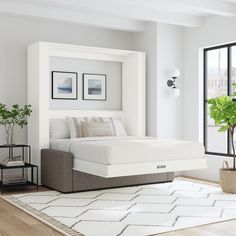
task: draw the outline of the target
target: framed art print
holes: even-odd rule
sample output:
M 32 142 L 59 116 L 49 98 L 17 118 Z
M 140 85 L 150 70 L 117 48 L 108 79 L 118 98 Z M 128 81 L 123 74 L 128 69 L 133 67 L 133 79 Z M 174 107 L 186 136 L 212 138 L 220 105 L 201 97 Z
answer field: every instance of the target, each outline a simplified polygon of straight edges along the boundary
M 94 74 L 84 73 L 83 76 L 83 99 L 86 100 L 106 100 L 106 75 L 104 74 Z
M 77 86 L 78 75 L 76 72 L 72 72 L 56 71 L 52 71 L 52 99 L 61 99 L 76 100 L 78 96 L 78 84 Z

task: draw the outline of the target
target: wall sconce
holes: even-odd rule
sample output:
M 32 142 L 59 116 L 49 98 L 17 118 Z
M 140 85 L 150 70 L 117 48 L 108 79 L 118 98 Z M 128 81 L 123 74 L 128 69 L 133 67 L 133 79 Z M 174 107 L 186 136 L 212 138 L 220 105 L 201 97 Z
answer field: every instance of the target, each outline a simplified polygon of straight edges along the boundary
M 167 83 L 168 87 L 172 87 L 172 91 L 171 91 L 173 96 L 176 98 L 180 95 L 180 90 L 176 87 L 175 82 L 176 79 L 180 76 L 180 72 L 179 69 L 175 68 L 171 74 L 172 79 L 168 80 Z

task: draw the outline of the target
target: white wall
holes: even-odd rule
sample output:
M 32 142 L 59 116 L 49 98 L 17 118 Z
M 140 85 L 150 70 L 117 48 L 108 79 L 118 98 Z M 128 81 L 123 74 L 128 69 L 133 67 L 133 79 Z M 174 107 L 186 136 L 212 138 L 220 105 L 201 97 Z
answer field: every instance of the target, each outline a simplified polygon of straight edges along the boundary
M 236 18 L 212 17 L 207 19 L 202 27 L 198 28 L 186 28 L 184 35 L 184 43 L 185 47 L 184 54 L 184 68 L 185 74 L 184 89 L 185 93 L 184 100 L 184 139 L 196 141 L 202 140 L 202 114 L 203 110 L 202 97 L 203 99 L 202 72 L 201 70 L 202 66 L 201 54 L 202 48 L 236 41 L 236 36 L 235 32 L 236 26 Z M 196 171 L 186 172 L 185 174 L 190 176 L 208 179 L 218 181 L 218 168 L 222 166 L 222 161 L 226 159 L 231 160 L 230 158 L 224 158 L 217 156 L 207 156 L 209 169 Z
M 147 136 L 156 136 L 157 124 L 157 67 L 157 23 L 149 23 L 145 25 L 145 30 L 142 32 L 132 34 L 132 49 L 146 52 L 146 119 L 147 123 L 146 126 Z
M 122 110 L 122 63 L 120 62 L 103 61 L 83 59 L 54 57 L 50 57 L 50 70 L 49 81 L 50 91 L 51 91 L 52 82 L 51 73 L 53 71 L 58 71 L 77 72 L 78 76 L 78 100 L 64 100 L 52 99 L 52 94 L 50 93 L 50 109 L 69 110 Z M 83 73 L 106 74 L 106 101 L 83 100 L 83 90 L 82 75 Z
M 183 125 L 184 127 L 183 118 L 183 110 L 184 94 L 183 83 L 184 77 L 183 66 L 184 62 L 183 53 L 184 49 L 183 38 L 183 27 L 176 26 L 164 24 L 158 24 L 157 29 L 157 118 L 157 138 L 179 139 L 183 139 Z M 176 81 L 176 85 L 181 91 L 179 98 L 175 98 L 170 94 L 171 89 L 167 85 L 167 80 L 171 79 L 170 75 L 172 71 L 176 67 L 181 71 L 181 75 Z
M 146 27 L 145 31 L 140 33 L 134 33 L 132 37 L 134 50 L 146 51 L 147 71 L 147 127 L 147 135 L 152 136 L 156 136 L 160 138 L 166 138 L 183 139 L 183 88 L 183 52 L 184 48 L 183 41 L 183 27 L 173 26 L 167 24 L 155 23 L 148 23 Z M 169 95 L 170 90 L 167 86 L 167 80 L 170 79 L 170 73 L 177 66 L 181 72 L 181 76 L 177 81 L 177 85 L 181 90 L 181 94 L 179 98 L 175 99 Z
M 27 88 L 26 83 L 27 76 L 26 72 L 27 68 L 26 61 L 27 63 L 27 46 L 35 42 L 40 41 L 56 42 L 76 44 L 91 46 L 95 46 L 111 48 L 126 49 L 131 49 L 131 34 L 127 32 L 116 31 L 83 26 L 80 26 L 76 24 L 71 24 L 49 21 L 33 18 L 26 18 L 2 14 L 0 14 L 0 95 L 0 102 L 9 104 L 13 104 L 17 103 L 22 104 L 26 103 Z M 26 142 L 26 132 L 18 129 L 16 135 L 17 142 Z M 3 137 L 3 132 L 1 129 L 0 139 L 0 143 L 4 142 Z

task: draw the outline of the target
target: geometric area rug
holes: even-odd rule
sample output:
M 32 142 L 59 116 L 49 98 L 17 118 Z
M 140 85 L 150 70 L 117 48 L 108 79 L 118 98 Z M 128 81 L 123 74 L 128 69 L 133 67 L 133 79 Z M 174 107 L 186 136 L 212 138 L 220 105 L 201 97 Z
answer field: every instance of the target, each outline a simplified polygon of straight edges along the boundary
M 173 182 L 167 183 L 143 185 L 131 187 L 117 188 L 95 191 L 67 194 L 62 194 L 56 191 L 50 191 L 3 196 L 3 198 L 23 210 L 66 235 L 107 236 L 133 236 L 154 235 L 166 232 L 228 220 L 236 218 L 236 195 L 223 193 L 217 185 L 208 184 L 204 182 L 197 182 L 193 180 L 176 178 Z

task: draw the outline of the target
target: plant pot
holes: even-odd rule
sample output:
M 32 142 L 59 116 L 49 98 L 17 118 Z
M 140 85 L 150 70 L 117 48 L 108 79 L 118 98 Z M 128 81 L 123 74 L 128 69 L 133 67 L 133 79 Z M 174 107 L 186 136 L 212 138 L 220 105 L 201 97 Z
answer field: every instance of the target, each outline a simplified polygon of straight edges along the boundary
M 9 145 L 14 145 L 15 143 L 15 138 L 14 129 L 14 125 L 9 125 L 5 126 L 5 136 L 6 144 Z
M 226 193 L 230 193 L 235 194 L 236 192 L 236 171 L 231 168 L 221 168 L 220 171 L 220 184 L 222 191 Z

